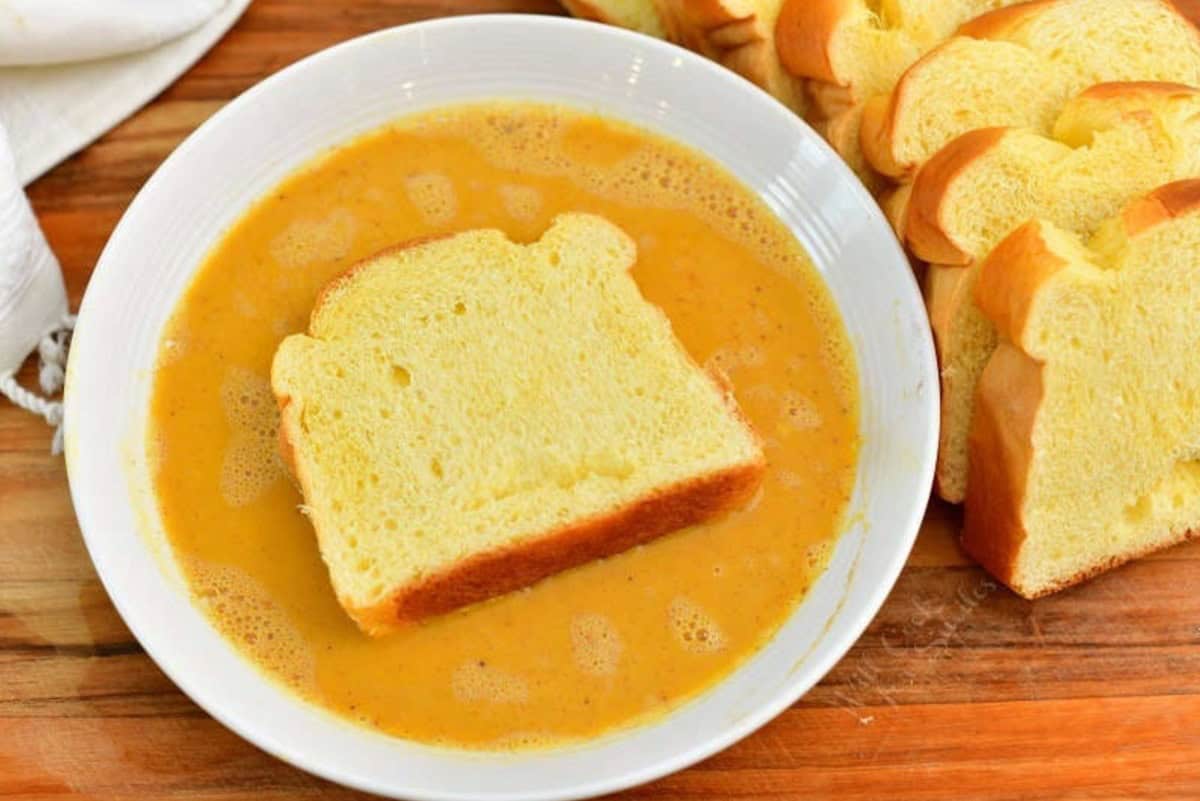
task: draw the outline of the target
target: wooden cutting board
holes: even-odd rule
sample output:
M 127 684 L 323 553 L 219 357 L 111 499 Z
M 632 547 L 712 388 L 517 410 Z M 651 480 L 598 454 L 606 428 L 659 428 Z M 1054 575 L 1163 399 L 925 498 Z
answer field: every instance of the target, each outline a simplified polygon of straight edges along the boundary
M 900 581 L 879 616 L 841 664 L 806 697 L 754 736 L 689 770 L 622 796 L 629 799 L 1053 799 L 1200 798 L 1200 543 L 1179 547 L 1052 598 L 1030 604 L 994 584 L 957 549 L 955 513 L 935 504 Z M 50 432 L 40 421 L 0 401 L 0 798 L 365 798 L 309 776 L 268 756 L 216 723 L 178 691 L 145 655 L 112 608 L 84 551 L 70 503 L 62 459 L 48 455 Z M 561 12 L 553 0 L 258 0 L 225 40 L 173 87 L 116 130 L 36 183 L 29 190 L 42 225 L 63 264 L 73 306 L 78 302 L 100 250 L 137 188 L 184 137 L 228 100 L 265 76 L 312 52 L 374 29 L 442 14 L 487 11 Z

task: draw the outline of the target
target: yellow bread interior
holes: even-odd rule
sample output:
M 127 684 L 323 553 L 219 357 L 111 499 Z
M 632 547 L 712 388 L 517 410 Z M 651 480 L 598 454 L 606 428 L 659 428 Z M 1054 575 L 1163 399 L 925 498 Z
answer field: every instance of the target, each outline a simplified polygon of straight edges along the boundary
M 924 234 L 933 226 L 954 252 L 961 253 L 965 264 L 931 264 L 925 278 L 927 303 L 939 353 L 942 382 L 942 418 L 937 479 L 939 493 L 950 502 L 962 502 L 966 491 L 969 459 L 968 438 L 978 380 L 996 344 L 995 330 L 973 301 L 979 261 L 1006 235 L 1029 218 L 1041 217 L 1065 229 L 1087 235 L 1130 200 L 1160 184 L 1200 174 L 1200 92 L 1157 85 L 1115 84 L 1096 87 L 1066 105 L 1054 131 L 1066 141 L 1021 129 L 1003 130 L 956 170 L 950 180 L 925 183 L 925 170 L 913 186 L 906 231 L 910 247 L 919 258 L 946 254 L 946 248 L 929 251 L 930 239 L 919 237 L 914 216 L 919 208 L 929 208 Z
M 482 554 L 524 547 L 584 521 L 598 519 L 706 476 L 763 464 L 760 445 L 725 389 L 690 360 L 661 310 L 644 300 L 628 271 L 635 259 L 635 244 L 622 231 L 599 216 L 566 213 L 533 245 L 515 244 L 497 230 L 479 230 L 383 252 L 329 285 L 315 307 L 307 334 L 288 336 L 279 347 L 272 367 L 272 386 L 282 409 L 281 431 L 339 601 L 363 627 L 376 633 L 388 623 L 379 609 L 401 593 Z
M 973 20 L 955 37 L 933 49 L 906 71 L 889 94 L 872 97 L 864 112 L 862 143 L 867 159 L 876 170 L 899 179 L 909 176 L 944 145 L 966 131 L 991 126 L 1023 126 L 1047 133 L 1066 99 L 1095 83 L 1110 81 L 1167 81 L 1200 85 L 1200 33 L 1170 0 L 1053 0 L 1012 6 Z
M 1001 331 L 1003 344 L 990 361 L 979 388 L 980 419 L 972 434 L 973 466 L 964 543 L 1002 579 L 1027 598 L 1045 594 L 1141 554 L 1176 542 L 1200 528 L 1200 369 L 1195 358 L 1200 341 L 1200 180 L 1171 184 L 1129 206 L 1123 214 L 1103 224 L 1087 246 L 1077 234 L 1041 218 L 1022 227 L 997 248 L 983 266 L 979 289 L 984 310 Z

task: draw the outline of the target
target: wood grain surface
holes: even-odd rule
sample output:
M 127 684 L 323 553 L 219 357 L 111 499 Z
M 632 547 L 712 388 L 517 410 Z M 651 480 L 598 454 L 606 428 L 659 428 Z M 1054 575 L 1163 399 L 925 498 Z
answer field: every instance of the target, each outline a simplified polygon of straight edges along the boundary
M 816 689 L 757 734 L 689 770 L 625 794 L 626 799 L 1068 799 L 1200 799 L 1200 542 L 1168 551 L 1055 597 L 1027 603 L 994 584 L 957 549 L 955 513 L 934 505 L 909 563 L 883 610 L 851 652 Z M 111 606 L 85 553 L 71 507 L 62 460 L 49 454 L 50 431 L 39 421 L 0 401 L 0 798 L 296 799 L 364 797 L 307 775 L 261 752 L 214 721 L 181 694 L 142 651 Z M 34 184 L 29 191 L 38 216 L 65 269 L 72 305 L 77 305 L 99 251 L 134 193 L 174 146 L 224 103 L 260 79 L 315 50 L 378 28 L 449 13 L 516 11 L 561 13 L 553 0 L 257 0 L 230 34 L 182 79 L 126 123 Z

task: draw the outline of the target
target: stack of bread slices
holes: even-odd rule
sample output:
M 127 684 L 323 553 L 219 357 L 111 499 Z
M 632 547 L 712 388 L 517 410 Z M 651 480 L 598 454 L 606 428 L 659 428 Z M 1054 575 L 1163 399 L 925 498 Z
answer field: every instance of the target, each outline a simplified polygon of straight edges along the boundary
M 573 12 L 666 37 L 719 60 L 783 100 L 816 127 L 877 196 L 921 275 L 941 363 L 943 413 L 936 489 L 948 501 L 965 504 L 964 547 L 989 570 L 1026 598 L 1044 595 L 1200 531 L 1200 375 L 1188 357 L 1200 350 L 1200 87 L 1200 0 L 565 0 Z

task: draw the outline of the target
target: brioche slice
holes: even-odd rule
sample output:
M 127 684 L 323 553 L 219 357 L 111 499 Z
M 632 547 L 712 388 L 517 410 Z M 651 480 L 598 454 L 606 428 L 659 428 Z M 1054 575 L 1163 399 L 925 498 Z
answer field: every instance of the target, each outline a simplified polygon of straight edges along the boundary
M 974 129 L 995 126 L 1020 126 L 1047 133 L 1066 99 L 1099 82 L 1145 80 L 1200 84 L 1200 32 L 1176 0 L 1039 0 L 990 12 L 964 25 L 959 34 L 931 51 L 908 69 L 888 95 L 878 95 L 869 100 L 863 112 L 861 143 L 868 162 L 880 173 L 904 179 L 952 139 Z
M 814 120 L 846 161 L 862 175 L 868 170 L 859 145 L 863 103 L 872 96 L 889 93 L 905 70 L 928 50 L 951 36 L 962 23 L 990 10 L 1010 5 L 1018 0 L 785 0 L 776 25 L 776 43 L 783 66 L 792 74 L 809 80 L 808 88 Z
M 925 277 L 926 299 L 940 359 L 942 387 L 942 418 L 937 476 L 938 493 L 949 502 L 962 502 L 967 488 L 969 451 L 967 443 L 977 383 L 996 342 L 995 330 L 972 301 L 980 260 L 1017 225 L 1040 216 L 1068 230 L 1087 234 L 1137 196 L 1165 182 L 1200 175 L 1200 91 L 1176 85 L 1139 83 L 1101 85 L 1088 90 L 1065 106 L 1051 138 L 1023 129 L 983 129 L 965 134 L 938 153 L 919 173 L 907 202 L 908 215 L 904 228 L 911 251 L 932 262 Z
M 659 38 L 665 38 L 666 34 L 655 0 L 562 0 L 563 4 L 572 15 L 625 28 Z
M 481 230 L 395 248 L 365 261 L 326 287 L 312 312 L 308 334 L 286 337 L 274 357 L 271 385 L 281 408 L 281 449 L 299 484 L 339 601 L 361 628 L 371 635 L 531 584 L 551 574 L 727 511 L 753 493 L 765 469 L 764 452 L 727 389 L 689 359 L 660 309 L 644 300 L 629 273 L 636 247 L 622 231 L 596 215 L 560 215 L 539 242 L 526 246 L 512 243 L 497 230 Z
M 1120 216 L 1103 226 L 1087 246 L 1074 234 L 1040 218 L 1022 226 L 997 247 L 983 264 L 976 294 L 981 307 L 999 331 L 1002 343 L 990 359 L 979 387 L 977 414 L 971 430 L 972 455 L 963 546 L 993 574 L 1027 599 L 1053 592 L 1136 557 L 1195 535 L 1200 525 L 1200 369 L 1195 357 L 1200 348 L 1200 179 L 1166 185 L 1128 206 Z
M 798 113 L 803 114 L 807 108 L 802 82 L 787 73 L 780 62 L 775 40 L 776 23 L 783 0 L 657 0 L 669 39 L 720 63 L 764 89 Z
M 775 24 L 783 0 L 563 0 L 565 6 L 575 16 L 605 22 L 667 39 L 717 62 L 748 79 L 802 115 L 806 107 L 806 98 L 802 83 L 784 70 L 778 56 L 774 39 Z

